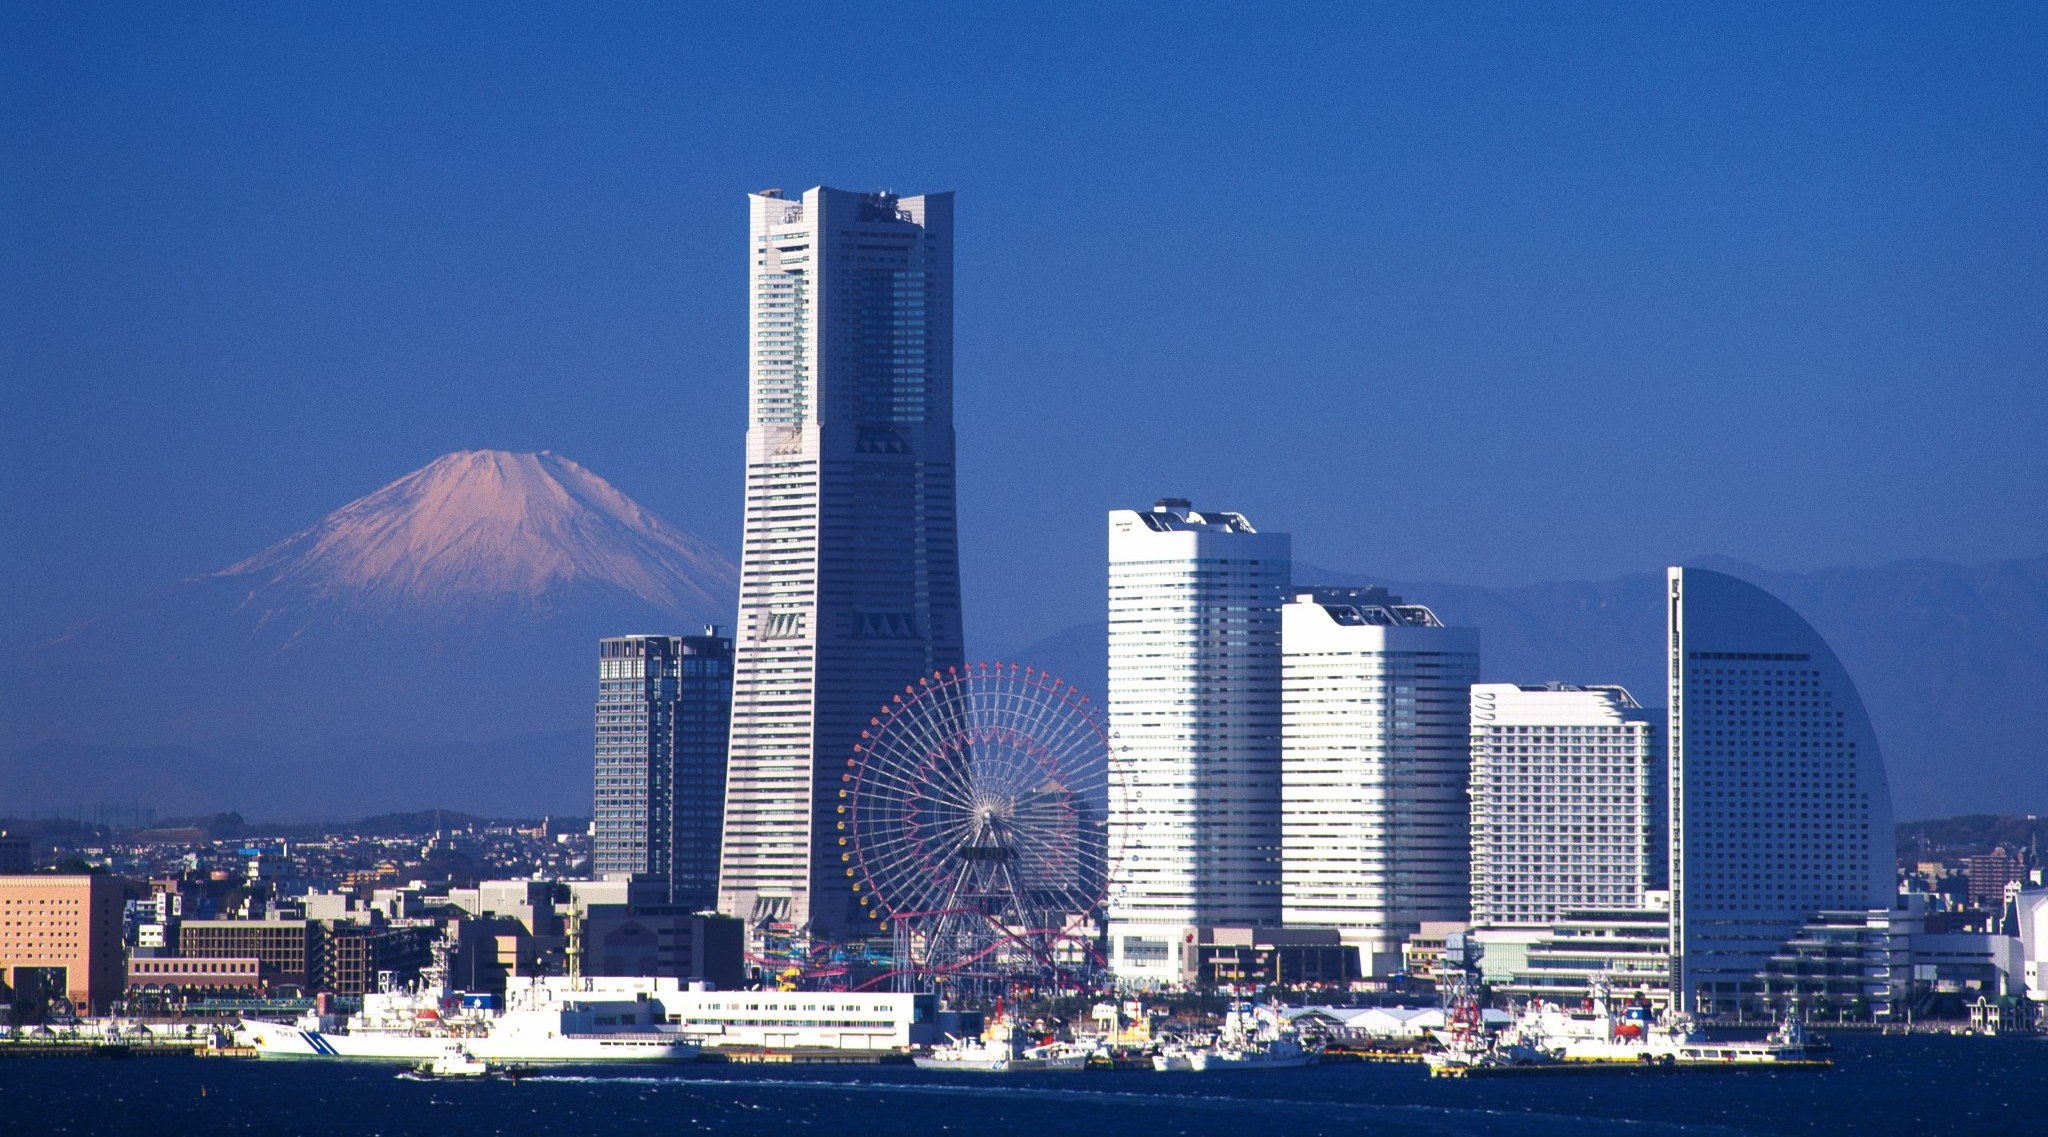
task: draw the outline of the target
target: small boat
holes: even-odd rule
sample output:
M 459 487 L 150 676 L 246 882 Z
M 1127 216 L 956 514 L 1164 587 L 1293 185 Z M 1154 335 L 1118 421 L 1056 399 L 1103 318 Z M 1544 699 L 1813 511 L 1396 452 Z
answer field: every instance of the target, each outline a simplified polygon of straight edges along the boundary
M 1152 1055 L 1152 1068 L 1158 1072 L 1182 1072 L 1194 1070 L 1192 1055 L 1201 1047 L 1184 1043 L 1167 1043 Z
M 430 1060 L 418 1064 L 398 1076 L 408 1080 L 447 1080 L 483 1077 L 502 1074 L 501 1069 L 475 1057 L 457 1044 Z M 516 1080 L 516 1076 L 508 1080 Z

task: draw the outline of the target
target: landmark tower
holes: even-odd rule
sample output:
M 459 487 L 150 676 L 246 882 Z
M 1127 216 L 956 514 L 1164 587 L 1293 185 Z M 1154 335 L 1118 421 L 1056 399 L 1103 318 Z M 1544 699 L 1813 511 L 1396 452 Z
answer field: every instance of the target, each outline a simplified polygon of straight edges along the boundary
M 840 790 L 855 746 L 878 709 L 918 677 L 963 662 L 952 413 L 952 194 L 898 197 L 817 187 L 793 198 L 773 189 L 749 196 L 749 395 L 743 547 L 719 906 L 760 933 L 789 932 L 830 940 L 865 938 L 882 930 L 861 904 L 842 846 Z

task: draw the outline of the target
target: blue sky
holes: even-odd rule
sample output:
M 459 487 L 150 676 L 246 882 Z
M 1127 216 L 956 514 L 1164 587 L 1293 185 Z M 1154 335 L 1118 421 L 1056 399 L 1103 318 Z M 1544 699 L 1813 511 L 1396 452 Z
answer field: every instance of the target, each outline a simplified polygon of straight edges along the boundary
M 2023 5 L 1327 5 L 991 6 L 83 5 L 8 4 L 0 25 L 0 356 L 7 412 L 0 419 L 0 624 L 34 633 L 105 611 L 111 600 L 233 561 L 450 449 L 553 449 L 582 462 L 673 522 L 737 551 L 744 385 L 744 193 L 770 185 L 958 192 L 957 378 L 969 616 L 983 642 L 999 646 L 1098 615 L 1105 510 L 1179 493 L 1294 533 L 1298 558 L 1325 566 L 1475 583 L 1611 576 L 1710 551 L 1785 570 L 1925 557 L 1971 562 L 2042 554 L 2048 510 L 2048 14 Z

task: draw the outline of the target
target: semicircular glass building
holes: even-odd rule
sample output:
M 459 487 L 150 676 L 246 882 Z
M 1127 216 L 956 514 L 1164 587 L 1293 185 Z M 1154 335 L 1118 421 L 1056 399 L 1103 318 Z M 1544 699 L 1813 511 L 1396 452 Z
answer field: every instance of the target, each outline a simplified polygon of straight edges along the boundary
M 1758 587 L 1726 574 L 1698 568 L 1668 569 L 1670 794 L 1673 980 L 1677 999 L 1688 1009 L 1725 1011 L 1757 1003 L 1758 977 L 1772 955 L 1817 912 L 1890 908 L 1896 891 L 1894 829 L 1887 777 L 1876 737 L 1854 683 L 1826 641 L 1789 606 Z

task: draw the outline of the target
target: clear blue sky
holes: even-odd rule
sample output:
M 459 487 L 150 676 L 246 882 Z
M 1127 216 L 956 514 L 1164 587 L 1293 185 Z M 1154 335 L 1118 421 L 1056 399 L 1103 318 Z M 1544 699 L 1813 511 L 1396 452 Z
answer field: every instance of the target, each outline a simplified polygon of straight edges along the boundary
M 2048 553 L 2048 10 L 2038 5 L 1337 5 L 979 6 L 647 5 L 8 4 L 0 15 L 0 432 L 0 624 L 33 633 L 106 610 L 110 599 L 225 565 L 445 451 L 469 447 L 558 450 L 673 521 L 737 551 L 742 427 L 744 193 L 769 185 L 958 191 L 958 411 L 971 635 L 995 645 L 1098 615 L 1105 510 L 1176 492 L 1295 533 L 1298 558 L 1327 566 L 1484 584 L 1621 574 L 1712 551 L 1787 570 L 1919 556 L 1970 562 Z

